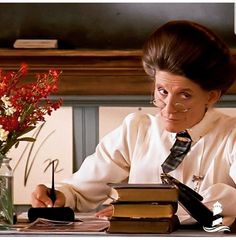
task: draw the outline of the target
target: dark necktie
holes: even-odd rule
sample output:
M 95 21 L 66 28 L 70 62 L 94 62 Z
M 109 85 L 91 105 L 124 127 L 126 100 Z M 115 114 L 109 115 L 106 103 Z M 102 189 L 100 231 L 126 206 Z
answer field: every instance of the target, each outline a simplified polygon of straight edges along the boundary
M 164 173 L 168 173 L 168 172 L 172 171 L 177 168 L 179 164 L 180 164 L 187 153 L 190 150 L 191 146 L 192 139 L 191 138 L 187 131 L 183 131 L 176 134 L 176 140 L 174 144 L 170 150 L 171 152 L 162 165 L 161 164 Z

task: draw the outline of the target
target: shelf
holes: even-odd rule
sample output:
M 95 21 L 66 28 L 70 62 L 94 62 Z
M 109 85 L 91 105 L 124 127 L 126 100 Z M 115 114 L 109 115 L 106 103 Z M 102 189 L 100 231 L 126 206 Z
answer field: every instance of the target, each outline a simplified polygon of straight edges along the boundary
M 26 81 L 32 81 L 36 73 L 45 72 L 52 68 L 63 71 L 60 80 L 58 95 L 62 95 L 144 95 L 150 95 L 153 85 L 153 81 L 150 80 L 143 70 L 141 60 L 142 50 L 136 50 L 76 50 L 32 49 L 0 49 L 0 68 L 7 70 L 17 70 L 22 62 L 27 63 L 29 67 L 29 72 Z M 227 93 L 228 94 L 236 94 L 236 83 Z M 232 50 L 235 55 L 236 57 L 236 51 Z

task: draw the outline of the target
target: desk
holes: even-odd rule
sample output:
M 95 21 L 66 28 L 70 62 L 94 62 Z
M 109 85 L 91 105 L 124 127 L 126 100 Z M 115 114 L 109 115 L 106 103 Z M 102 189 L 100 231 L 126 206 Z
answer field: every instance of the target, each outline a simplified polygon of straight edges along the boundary
M 21 232 L 12 230 L 6 231 L 0 231 L 0 238 L 5 236 L 10 237 L 28 237 L 35 236 L 39 237 L 39 236 L 43 237 L 54 236 L 66 237 L 70 236 L 74 237 L 78 236 L 85 237 L 115 237 L 113 236 L 120 237 L 151 237 L 155 236 L 162 237 L 236 237 L 236 233 L 225 233 L 221 232 L 215 233 L 208 233 L 203 230 L 194 230 L 184 229 L 180 229 L 176 231 L 169 234 L 117 234 L 111 234 L 104 232 L 42 232 Z
M 22 217 L 17 224 L 13 226 L 11 230 L 0 230 L 0 237 L 32 237 L 37 236 L 46 237 L 50 236 L 51 237 L 55 236 L 66 237 L 70 236 L 91 237 L 127 237 L 151 237 L 155 236 L 162 237 L 236 237 L 236 224 L 234 223 L 231 228 L 231 232 L 217 232 L 213 233 L 205 232 L 201 227 L 194 225 L 181 225 L 178 230 L 173 232 L 169 234 L 130 234 L 108 233 L 104 230 L 105 231 L 94 231 L 96 229 L 103 229 L 109 226 L 109 222 L 105 219 L 99 219 L 95 217 L 94 212 L 89 213 L 76 213 L 76 222 L 72 227 L 68 227 L 69 231 L 63 231 L 60 225 L 55 224 L 50 228 L 45 227 L 48 225 L 43 225 L 39 227 L 36 226 L 37 231 L 31 229 L 30 231 L 21 231 L 25 226 L 29 227 L 31 224 L 25 221 L 29 219 L 26 218 L 26 214 L 21 215 Z M 80 225 L 75 224 L 80 222 L 85 223 L 85 227 L 80 227 Z M 48 223 L 48 221 L 41 220 L 40 223 Z M 93 231 L 87 231 L 89 229 L 88 226 L 92 227 Z M 79 231 L 78 229 L 85 230 L 84 232 Z M 63 229 L 68 228 L 65 224 Z M 49 231 L 45 230 L 45 228 L 50 229 Z M 92 221 L 95 225 L 91 225 Z
M 16 230 L 0 230 L 0 238 L 8 236 L 9 237 L 31 237 L 35 236 L 48 237 L 48 236 L 52 237 L 54 236 L 67 237 L 71 236 L 71 237 L 75 236 L 86 237 L 115 237 L 150 237 L 195 237 L 236 237 L 236 232 L 233 228 L 231 232 L 218 232 L 212 233 L 206 232 L 202 229 L 200 228 L 196 228 L 181 226 L 178 230 L 173 232 L 169 234 L 129 234 L 109 233 L 105 232 L 107 231 L 95 232 L 79 232 L 75 231 L 71 232 L 56 231 L 51 231 L 49 232 L 44 230 L 40 231 L 32 231 L 28 232 Z

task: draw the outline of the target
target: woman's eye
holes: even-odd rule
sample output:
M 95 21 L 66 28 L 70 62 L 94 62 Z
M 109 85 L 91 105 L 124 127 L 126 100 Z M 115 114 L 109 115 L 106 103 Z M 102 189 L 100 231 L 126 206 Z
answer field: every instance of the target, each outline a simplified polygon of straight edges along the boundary
M 168 92 L 166 90 L 162 88 L 158 88 L 158 93 L 163 96 L 167 96 L 168 94 Z
M 187 99 L 191 98 L 191 95 L 189 93 L 183 92 L 182 94 L 181 92 L 181 96 L 183 99 Z

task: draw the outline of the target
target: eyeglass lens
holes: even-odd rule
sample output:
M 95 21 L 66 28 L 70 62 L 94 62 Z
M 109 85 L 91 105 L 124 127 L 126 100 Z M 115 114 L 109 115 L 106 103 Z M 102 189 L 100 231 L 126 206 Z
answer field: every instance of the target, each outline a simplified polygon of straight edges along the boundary
M 184 104 L 180 103 L 178 103 L 178 102 L 174 104 L 174 106 L 176 110 L 176 111 L 181 112 L 186 112 L 190 110 L 191 109 L 187 108 Z M 165 107 L 166 105 L 167 104 L 160 99 L 154 99 L 152 102 L 155 106 L 161 109 Z

